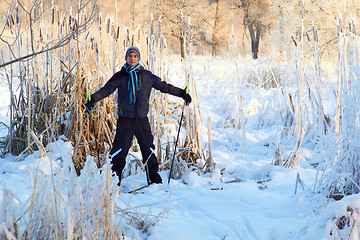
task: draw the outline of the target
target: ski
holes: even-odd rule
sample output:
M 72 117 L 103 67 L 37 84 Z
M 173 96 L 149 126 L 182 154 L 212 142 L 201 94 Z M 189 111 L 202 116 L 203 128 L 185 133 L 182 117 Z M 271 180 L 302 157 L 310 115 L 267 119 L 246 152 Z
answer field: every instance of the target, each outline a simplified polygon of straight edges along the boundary
M 153 184 L 153 183 L 149 184 L 148 184 L 144 186 L 134 189 L 130 191 L 120 191 L 123 193 L 127 193 L 132 194 L 137 192 Z

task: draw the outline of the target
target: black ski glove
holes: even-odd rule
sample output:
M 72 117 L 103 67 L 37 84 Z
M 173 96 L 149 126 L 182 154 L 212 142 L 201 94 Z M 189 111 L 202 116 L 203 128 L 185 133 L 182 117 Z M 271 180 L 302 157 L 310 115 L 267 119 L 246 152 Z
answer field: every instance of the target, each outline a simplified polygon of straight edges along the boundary
M 90 100 L 89 102 L 89 100 L 85 103 L 86 111 L 88 114 L 91 114 L 92 109 L 94 106 L 95 105 L 95 101 L 94 100 Z
M 192 100 L 191 96 L 187 93 L 186 92 L 186 87 L 183 91 L 181 96 L 185 101 L 186 106 L 190 104 Z

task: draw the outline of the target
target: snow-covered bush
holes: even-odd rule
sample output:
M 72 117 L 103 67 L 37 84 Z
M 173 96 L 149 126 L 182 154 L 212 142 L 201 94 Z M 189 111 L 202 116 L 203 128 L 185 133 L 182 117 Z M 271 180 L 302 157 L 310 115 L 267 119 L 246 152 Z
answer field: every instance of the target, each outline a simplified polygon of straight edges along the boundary
M 360 106 L 360 91 L 359 87 L 360 81 L 360 70 L 359 39 L 356 37 L 353 22 L 349 20 L 349 29 L 342 29 L 342 19 L 339 19 L 338 26 L 338 44 L 339 56 L 338 69 L 339 73 L 337 95 L 337 110 L 335 130 L 337 134 L 336 138 L 333 138 L 332 148 L 336 150 L 333 155 L 329 155 L 327 163 L 322 166 L 324 173 L 317 185 L 318 190 L 323 192 L 328 196 L 333 197 L 337 199 L 347 195 L 355 194 L 360 192 L 360 144 L 359 140 L 360 136 L 360 116 L 359 112 Z

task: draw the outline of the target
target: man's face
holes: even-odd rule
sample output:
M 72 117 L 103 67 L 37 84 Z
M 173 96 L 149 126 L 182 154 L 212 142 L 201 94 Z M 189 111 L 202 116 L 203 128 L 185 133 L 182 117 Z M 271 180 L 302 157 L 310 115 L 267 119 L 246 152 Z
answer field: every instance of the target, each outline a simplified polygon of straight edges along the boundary
M 127 57 L 126 62 L 127 60 L 128 65 L 133 66 L 137 65 L 139 61 L 139 59 L 138 55 L 134 52 L 130 52 Z

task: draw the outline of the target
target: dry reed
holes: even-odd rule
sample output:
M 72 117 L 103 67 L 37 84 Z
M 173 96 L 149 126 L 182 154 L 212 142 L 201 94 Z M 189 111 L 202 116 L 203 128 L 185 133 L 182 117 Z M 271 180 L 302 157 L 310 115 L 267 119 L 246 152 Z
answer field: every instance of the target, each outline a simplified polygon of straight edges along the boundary
M 70 9 L 69 13 L 54 5 L 35 14 L 42 14 L 42 18 L 24 14 L 28 20 L 20 18 L 18 22 L 12 22 L 5 31 L 14 36 L 21 33 L 23 39 L 17 38 L 14 44 L 8 46 L 8 52 L 3 54 L 0 69 L 5 73 L 11 94 L 10 119 L 9 133 L 4 144 L 4 155 L 11 153 L 18 156 L 16 160 L 20 161 L 24 156 L 40 149 L 42 157 L 49 157 L 46 146 L 64 136 L 73 146 L 72 159 L 71 174 L 96 176 L 98 172 L 90 167 L 92 156 L 96 156 L 95 136 L 98 141 L 101 163 L 98 167 L 102 168 L 100 193 L 94 188 L 89 196 L 85 197 L 81 194 L 81 186 L 77 185 L 69 192 L 60 180 L 52 173 L 51 190 L 42 192 L 38 189 L 47 188 L 47 181 L 43 179 L 38 183 L 38 173 L 34 177 L 34 190 L 30 200 L 29 207 L 24 214 L 27 218 L 14 220 L 14 225 L 26 222 L 26 232 L 9 229 L 8 225 L 3 225 L 0 230 L 8 236 L 19 238 L 52 238 L 56 239 L 75 238 L 95 238 L 118 239 L 121 233 L 114 222 L 115 206 L 117 196 L 113 188 L 112 179 L 107 157 L 114 137 L 117 113 L 116 93 L 96 104 L 94 111 L 96 133 L 84 108 L 88 90 L 97 91 L 120 68 L 126 47 L 135 45 L 148 51 L 143 51 L 144 66 L 165 80 L 169 80 L 165 70 L 166 42 L 161 32 L 161 18 L 158 22 L 157 35 L 151 23 L 150 35 L 146 36 L 139 28 L 134 30 L 127 28 L 124 32 L 120 32 L 120 26 L 110 17 L 104 19 L 100 14 L 82 9 L 76 14 Z M 154 92 L 150 105 L 150 116 L 152 129 L 157 144 L 160 169 L 165 170 L 169 168 L 171 156 L 176 153 L 176 160 L 173 177 L 181 177 L 186 171 L 210 169 L 214 167 L 209 148 L 207 157 L 198 130 L 198 124 L 203 125 L 191 64 L 191 32 L 189 20 L 184 36 L 187 52 L 187 58 L 184 62 L 185 70 L 184 83 L 189 85 L 193 101 L 192 105 L 186 108 L 183 126 L 186 131 L 185 139 L 180 139 L 177 153 L 173 152 L 175 141 L 171 141 L 176 133 L 168 133 L 164 127 L 165 124 L 178 124 L 180 103 L 170 101 L 166 95 Z M 127 174 L 134 174 L 144 169 L 140 159 L 134 159 L 132 168 L 127 167 Z M 148 220 L 138 220 L 138 225 L 146 230 Z M 71 210 L 64 210 L 63 206 L 71 203 Z M 199 166 L 198 161 L 201 157 L 206 166 Z M 15 52 L 19 54 L 11 58 L 11 52 Z M 50 19 L 47 23 L 39 19 Z M 132 149 L 136 151 L 136 140 Z M 45 200 L 47 205 L 40 206 Z
M 73 162 L 79 174 L 89 156 L 96 156 L 95 136 L 98 140 L 101 157 L 101 167 L 111 146 L 116 124 L 116 95 L 103 100 L 97 104 L 94 110 L 96 133 L 90 123 L 90 118 L 84 111 L 84 104 L 87 98 L 88 90 L 97 91 L 119 68 L 125 49 L 131 45 L 136 45 L 143 49 L 147 48 L 147 55 L 144 51 L 145 66 L 164 79 L 168 80 L 165 70 L 166 43 L 164 37 L 161 33 L 161 17 L 158 21 L 157 34 L 153 27 L 153 18 L 150 25 L 150 35 L 145 39 L 140 29 L 126 29 L 123 35 L 120 31 L 120 26 L 109 16 L 102 22 L 102 16 L 92 12 L 80 11 L 75 15 L 71 8 L 67 15 L 64 10 L 56 6 L 52 5 L 48 12 L 44 9 L 42 18 L 50 18 L 49 24 L 45 24 L 39 20 L 35 20 L 33 15 L 27 16 L 33 21 L 27 21 L 28 25 L 22 24 L 14 34 L 21 34 L 29 39 L 20 43 L 9 49 L 20 54 L 15 60 L 2 55 L 2 63 L 2 69 L 6 74 L 11 94 L 10 119 L 9 133 L 6 140 L 3 154 L 11 153 L 18 156 L 40 149 L 44 152 L 43 146 L 57 139 L 62 135 L 72 142 L 74 147 Z M 180 142 L 180 157 L 195 167 L 198 159 L 205 156 L 203 146 L 197 128 L 199 123 L 203 125 L 191 65 L 191 24 L 183 20 L 183 41 L 187 56 L 184 62 L 186 84 L 190 85 L 190 91 L 194 100 L 192 106 L 186 108 L 184 128 L 186 127 L 188 136 Z M 150 116 L 154 135 L 157 140 L 158 158 L 162 169 L 167 169 L 173 144 L 168 140 L 166 152 L 162 146 L 162 142 L 167 139 L 171 139 L 164 131 L 162 125 L 175 120 L 169 120 L 181 105 L 170 102 L 165 94 L 155 93 L 150 105 Z M 49 48 L 43 47 L 57 41 L 55 47 Z M 15 95 L 15 86 L 18 82 L 20 91 Z M 22 61 L 21 53 L 31 60 L 27 61 Z M 10 25 L 8 30 L 15 29 L 16 23 Z M 29 50 L 38 54 L 30 55 Z M 38 33 L 38 39 L 33 35 Z M 15 69 L 14 63 L 18 63 Z M 123 44 L 121 48 L 121 37 Z

